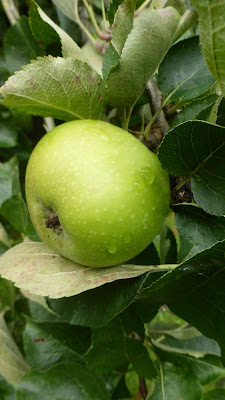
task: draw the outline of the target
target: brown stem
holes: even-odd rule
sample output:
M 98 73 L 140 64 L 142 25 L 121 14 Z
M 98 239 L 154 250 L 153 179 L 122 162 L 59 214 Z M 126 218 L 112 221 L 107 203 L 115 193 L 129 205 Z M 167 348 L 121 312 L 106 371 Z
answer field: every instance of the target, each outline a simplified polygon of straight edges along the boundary
M 146 399 L 147 395 L 147 389 L 145 379 L 141 377 L 139 377 L 139 392 L 138 397 L 143 397 L 144 400 Z
M 150 102 L 150 106 L 152 111 L 152 115 L 156 114 L 158 110 L 160 110 L 159 114 L 157 116 L 156 121 L 159 126 L 160 126 L 163 136 L 166 134 L 169 129 L 169 126 L 167 121 L 165 117 L 164 111 L 162 110 L 163 96 L 162 92 L 159 89 L 153 78 L 151 78 L 146 87 Z

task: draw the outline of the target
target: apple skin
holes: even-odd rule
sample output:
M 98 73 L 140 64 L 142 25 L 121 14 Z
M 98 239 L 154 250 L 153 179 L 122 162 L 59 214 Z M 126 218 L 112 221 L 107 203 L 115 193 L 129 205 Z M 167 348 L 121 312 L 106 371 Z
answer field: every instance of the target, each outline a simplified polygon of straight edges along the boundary
M 93 267 L 104 267 L 120 264 L 134 257 L 147 247 L 161 229 L 165 218 L 169 214 L 170 194 L 170 189 L 168 176 L 161 166 L 157 156 L 147 149 L 141 142 L 128 132 L 106 122 L 90 120 L 78 120 L 64 123 L 58 126 L 44 136 L 37 145 L 31 155 L 26 172 L 26 196 L 31 219 L 38 234 L 47 245 L 66 258 L 83 265 Z

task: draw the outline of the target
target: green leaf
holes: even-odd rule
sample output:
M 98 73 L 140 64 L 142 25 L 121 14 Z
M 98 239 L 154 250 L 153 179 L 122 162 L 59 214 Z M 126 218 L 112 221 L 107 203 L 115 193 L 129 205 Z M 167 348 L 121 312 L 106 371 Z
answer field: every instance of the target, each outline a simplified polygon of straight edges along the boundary
M 80 47 L 82 44 L 82 32 L 78 24 L 77 24 L 69 18 L 63 13 L 61 11 L 59 8 L 56 8 L 56 10 L 60 26 Z M 89 42 L 89 43 L 93 44 L 90 42 Z
M 157 9 L 166 7 L 171 6 L 175 8 L 180 14 L 181 15 L 185 12 L 186 8 L 185 5 L 184 0 L 152 0 L 149 7 L 151 9 Z
M 95 289 L 89 290 L 76 296 L 54 300 L 49 299 L 48 302 L 52 309 L 65 320 L 72 324 L 77 324 L 83 326 L 98 327 L 104 325 L 130 305 L 138 291 L 140 289 L 145 278 L 144 275 L 136 278 L 120 280 L 107 284 Z
M 5 219 L 9 221 L 14 228 L 20 232 L 25 232 L 27 224 L 28 224 L 28 213 L 26 204 L 21 195 L 21 193 L 17 193 L 19 194 L 13 196 L 9 199 L 5 201 L 2 205 L 0 209 L 0 213 Z
M 218 242 L 223 240 L 225 236 L 225 219 L 223 216 L 219 217 L 213 216 L 204 212 L 203 210 L 195 206 L 190 204 L 191 205 L 178 205 L 174 207 L 175 214 L 176 220 L 176 226 L 181 236 L 187 240 L 192 245 L 191 250 L 188 255 L 188 257 L 192 257 L 197 253 L 202 251 Z
M 8 148 L 15 147 L 17 144 L 18 133 L 14 126 L 13 126 L 11 122 L 2 120 L 1 118 L 0 123 L 0 147 L 3 148 Z
M 206 355 L 209 354 L 220 356 L 221 352 L 219 346 L 216 341 L 213 340 L 202 335 L 197 329 L 190 326 L 186 328 L 180 329 L 176 331 L 176 329 L 166 330 L 160 333 L 161 339 L 160 341 L 156 340 L 152 340 L 152 343 L 158 348 L 168 352 L 173 352 L 179 354 L 188 355 L 193 357 L 197 359 Z
M 195 117 L 196 120 L 199 120 L 209 122 L 210 118 L 210 116 L 216 103 L 212 104 L 208 106 L 207 107 L 202 109 Z
M 17 158 L 12 158 L 11 160 L 5 163 L 1 164 L 0 165 L 0 207 L 1 207 L 5 200 L 6 200 L 19 193 L 20 191 L 19 174 L 18 167 L 18 163 L 16 159 Z
M 218 243 L 184 262 L 176 269 L 166 274 L 148 288 L 142 291 L 141 296 L 145 295 L 145 307 L 163 304 L 167 304 L 173 312 L 191 324 L 204 334 L 217 341 L 221 348 L 223 359 L 225 354 L 225 344 L 223 332 L 225 328 L 223 314 L 224 316 L 224 294 L 225 260 L 224 256 L 225 252 L 225 241 Z
M 197 377 L 202 385 L 205 385 L 212 381 L 225 376 L 225 368 L 223 368 L 220 362 L 220 357 L 217 355 L 210 355 L 206 353 L 216 354 L 220 354 L 220 350 L 218 344 L 213 340 L 201 335 L 199 331 L 192 327 L 167 330 L 160 330 L 158 334 L 154 331 L 154 327 L 152 332 L 150 323 L 150 329 L 149 333 L 158 340 L 151 340 L 161 361 L 168 362 L 175 364 L 187 371 L 188 373 Z
M 190 120 L 197 119 L 204 120 L 204 118 L 200 118 L 199 115 L 200 112 L 205 110 L 210 106 L 212 107 L 213 103 L 214 104 L 218 97 L 216 94 L 212 94 L 203 98 L 197 99 L 191 102 L 184 106 L 171 123 L 170 128 L 171 129 L 178 125 L 182 123 Z
M 81 355 L 87 351 L 91 343 L 89 329 L 71 325 L 64 323 L 51 322 L 35 323 L 28 319 L 27 321 L 24 333 L 24 349 L 26 353 L 26 359 L 30 366 L 33 368 L 45 370 L 57 363 L 62 362 L 75 362 L 84 363 L 84 359 Z
M 218 117 L 216 122 L 218 125 L 225 126 L 225 98 L 223 98 L 219 106 L 218 111 Z
M 132 259 L 126 262 L 129 264 L 140 265 L 156 265 L 160 264 L 160 261 L 158 253 L 155 246 L 153 242 L 148 246 L 148 247 Z
M 110 24 L 113 24 L 114 18 L 115 15 L 118 8 L 122 2 L 124 0 L 112 0 L 109 5 L 109 7 L 107 11 L 107 18 Z
M 0 390 L 1 400 L 15 400 L 15 388 L 7 382 L 4 378 L 0 376 Z
M 136 340 L 131 338 L 126 338 L 126 345 L 128 356 L 129 359 L 132 364 L 133 369 L 143 378 L 152 379 L 156 377 L 157 376 L 157 372 L 153 363 L 153 362 L 150 357 L 146 347 L 144 345 L 140 340 Z
M 2 312 L 0 315 L 0 352 L 1 356 L 0 361 L 0 374 L 10 383 L 14 384 L 19 382 L 22 377 L 29 369 L 29 368 L 18 348 L 11 335 L 6 324 Z
M 44 117 L 50 116 L 59 119 L 68 120 L 88 118 L 99 119 L 103 116 L 104 111 L 105 89 L 104 84 L 100 76 L 88 65 L 78 60 L 74 60 L 70 58 L 54 58 L 50 56 L 45 58 L 39 58 L 11 77 L 1 89 L 1 93 L 4 97 L 4 105 L 17 109 L 17 110 L 40 115 Z
M 141 340 L 144 340 L 145 336 L 145 328 L 144 323 L 141 318 L 139 314 L 136 312 L 134 303 L 133 303 L 123 311 L 120 315 L 120 319 L 124 329 L 127 335 L 129 336 L 133 334 L 138 334 L 138 335 Z
M 34 294 L 56 298 L 66 297 L 75 295 L 91 289 L 119 279 L 126 279 L 136 277 L 150 271 L 156 271 L 156 267 L 146 266 L 136 266 L 127 264 L 104 268 L 95 268 L 82 266 L 62 257 L 44 244 L 45 243 L 39 242 L 26 241 L 9 250 L 0 258 L 0 274 L 5 278 L 14 281 L 17 287 L 30 291 Z M 165 267 L 159 266 L 157 270 L 165 270 Z M 46 271 L 46 264 L 49 266 Z
M 202 393 L 201 386 L 197 378 L 186 371 L 182 368 L 173 365 L 169 363 L 164 363 L 161 368 L 161 372 L 160 381 L 155 382 L 155 387 L 154 391 L 152 395 L 148 396 L 146 400 L 163 400 L 161 399 L 172 400 L 176 399 L 183 400 L 202 400 Z
M 217 389 L 215 389 L 207 393 L 203 396 L 203 400 L 224 400 L 225 396 L 225 389 L 219 388 Z
M 160 236 L 160 258 L 161 264 L 176 264 L 177 262 L 177 245 L 175 237 L 171 229 L 170 229 L 166 226 L 164 226 L 161 231 Z
M 158 84 L 165 98 L 164 103 L 178 103 L 191 100 L 201 95 L 205 92 L 215 83 L 215 79 L 208 69 L 200 50 L 199 41 L 198 37 L 193 37 L 179 42 L 172 47 L 159 67 L 158 78 Z
M 41 240 L 34 227 L 32 223 L 32 221 L 29 221 L 26 227 L 25 232 L 25 236 L 26 236 L 33 241 L 36 241 L 41 242 Z
M 44 55 L 43 51 L 40 47 L 35 39 L 32 34 L 27 17 L 23 16 L 16 20 L 16 22 L 7 32 L 4 39 L 4 50 L 7 64 L 9 72 L 12 74 L 16 71 L 20 70 L 22 66 L 28 64 L 32 60 L 38 58 L 36 57 Z
M 120 63 L 111 73 L 108 79 L 108 92 L 107 90 L 109 104 L 116 107 L 129 106 L 136 102 L 142 93 L 147 83 L 156 70 L 163 59 L 172 43 L 177 27 L 179 23 L 180 17 L 176 10 L 169 6 L 168 8 L 160 10 L 150 10 L 138 17 L 138 23 L 135 24 L 125 43 L 121 56 Z
M 128 36 L 130 33 L 132 29 L 133 25 L 134 13 L 136 4 L 136 0 L 124 0 L 121 5 L 120 4 L 115 15 L 114 22 L 112 26 L 112 32 L 111 43 L 115 49 L 118 54 L 121 55 L 123 48 Z
M 0 256 L 6 252 L 9 248 L 7 245 L 0 240 Z
M 225 94 L 225 72 L 224 68 L 225 58 L 225 54 L 223 50 L 225 46 L 225 27 L 224 23 L 225 11 L 225 0 L 193 0 L 192 2 L 198 13 L 199 17 L 199 25 L 201 46 L 204 57 L 211 71 L 220 85 L 224 96 Z
M 6 230 L 0 221 L 0 241 L 5 244 L 8 248 L 10 247 L 10 243 L 7 231 Z
M 192 190 L 196 203 L 204 209 L 205 211 L 214 215 L 220 215 L 225 214 L 225 187 L 224 183 L 225 175 L 224 161 L 225 143 L 225 129 L 219 126 L 200 121 L 189 121 L 178 126 L 169 131 L 165 136 L 159 150 L 159 157 L 163 168 L 167 170 L 170 174 L 177 176 L 187 176 L 192 177 Z
M 7 280 L 0 278 L 0 291 L 1 295 L 0 300 L 0 312 L 5 311 L 8 309 L 12 309 L 14 308 L 15 294 L 15 290 L 12 284 L 12 283 Z
M 51 20 L 35 2 L 34 0 L 29 0 L 30 7 L 29 10 L 29 19 L 32 31 L 35 37 L 45 51 L 48 56 L 50 50 L 50 54 L 55 55 L 61 55 L 60 46 L 61 41 L 62 53 L 63 57 L 71 57 L 83 61 L 88 61 L 80 48 L 68 34 Z M 64 0 L 63 4 L 66 2 Z
M 38 43 L 44 54 L 48 55 L 50 54 L 53 56 L 60 56 L 62 55 L 60 38 L 58 33 L 56 31 L 48 22 L 44 20 L 45 17 L 48 18 L 46 14 L 40 8 L 35 1 L 29 0 L 28 7 L 29 5 L 29 22 L 32 33 Z M 43 19 L 40 14 L 40 13 L 42 13 Z
M 128 364 L 128 360 L 126 355 L 125 338 L 124 331 L 122 327 L 121 323 L 118 317 L 113 319 L 110 323 L 103 327 L 99 328 L 94 328 L 92 334 L 92 346 L 90 350 L 86 356 L 88 367 L 96 373 L 100 375 L 105 375 L 113 373 L 117 373 L 126 370 Z
M 104 56 L 103 62 L 103 66 L 102 71 L 103 77 L 106 81 L 110 74 L 116 67 L 119 63 L 120 57 L 119 55 L 113 46 L 111 42 Z
M 99 50 L 89 41 L 82 47 L 82 51 L 84 56 L 91 67 L 95 69 L 96 72 L 100 75 L 102 75 L 103 59 L 103 54 L 99 52 Z
M 41 400 L 48 400 L 56 398 L 60 400 L 110 400 L 110 397 L 103 381 L 98 377 L 94 375 L 85 367 L 78 363 L 60 363 L 44 372 L 37 371 L 33 371 L 26 375 L 21 381 L 18 386 L 17 393 L 17 400 Z
M 183 39 L 186 32 L 188 35 L 188 30 L 197 22 L 197 14 L 194 12 L 190 10 L 187 10 L 182 16 L 182 17 L 178 26 L 174 40 L 174 42 L 178 40 L 183 37 Z M 176 1 L 177 0 L 174 0 L 174 4 Z M 192 36 L 191 32 L 189 34 L 190 35 Z M 176 6 L 175 8 L 177 8 Z
M 56 6 L 69 18 L 76 22 L 76 20 L 77 20 L 75 11 L 77 3 L 77 0 L 64 0 L 63 2 L 59 0 L 52 0 L 55 5 Z
M 3 85 L 8 78 L 10 74 L 8 70 L 8 68 L 5 57 L 3 50 L 4 49 L 0 49 L 0 88 Z

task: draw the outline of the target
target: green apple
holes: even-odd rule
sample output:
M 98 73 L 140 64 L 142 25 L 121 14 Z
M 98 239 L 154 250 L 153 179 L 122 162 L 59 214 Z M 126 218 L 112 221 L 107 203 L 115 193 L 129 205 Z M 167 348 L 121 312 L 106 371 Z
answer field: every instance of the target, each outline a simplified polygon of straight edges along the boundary
M 156 155 L 150 151 L 135 137 L 122 129 L 105 122 L 90 120 L 80 120 L 61 124 L 45 135 L 36 146 L 29 161 L 26 174 L 26 196 L 31 219 L 39 235 L 43 241 L 61 255 L 82 265 L 96 267 L 106 267 L 125 262 L 138 254 L 147 247 L 161 229 L 165 218 L 169 214 L 170 194 L 170 187 L 167 173 L 163 170 Z

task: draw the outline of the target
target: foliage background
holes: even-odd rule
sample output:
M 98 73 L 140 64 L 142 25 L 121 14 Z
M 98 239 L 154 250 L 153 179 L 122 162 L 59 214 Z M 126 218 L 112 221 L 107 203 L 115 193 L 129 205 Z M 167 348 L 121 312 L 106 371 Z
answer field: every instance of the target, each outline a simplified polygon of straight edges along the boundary
M 95 0 L 91 2 L 32 0 L 0 3 L 0 80 L 1 84 L 0 129 L 0 274 L 0 400 L 54 399 L 105 400 L 109 399 L 190 400 L 219 400 L 225 398 L 224 335 L 225 200 L 224 113 L 225 63 L 225 0 L 155 0 L 143 2 L 130 0 L 106 2 Z M 94 282 L 88 286 L 83 274 L 84 268 L 65 260 L 61 273 L 57 263 L 36 234 L 27 211 L 24 186 L 26 166 L 33 147 L 46 132 L 62 122 L 77 118 L 102 119 L 128 130 L 159 156 L 162 165 L 170 175 L 172 193 L 171 212 L 161 232 L 144 252 L 123 266 L 97 270 L 90 267 L 89 280 L 98 277 L 98 288 Z M 76 279 L 71 282 L 71 266 Z

